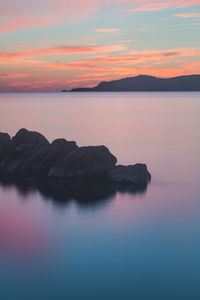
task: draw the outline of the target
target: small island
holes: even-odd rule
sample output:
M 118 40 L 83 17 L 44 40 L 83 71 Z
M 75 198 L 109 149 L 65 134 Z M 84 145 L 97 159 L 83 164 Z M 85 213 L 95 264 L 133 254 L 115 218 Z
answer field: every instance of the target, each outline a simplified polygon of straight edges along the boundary
M 103 188 L 110 186 L 116 190 L 123 189 L 127 189 L 138 190 L 145 189 L 151 178 L 146 165 L 139 163 L 127 166 L 117 165 L 117 159 L 109 150 L 106 146 L 90 146 L 80 147 L 73 141 L 68 141 L 62 138 L 56 139 L 51 143 L 41 134 L 37 132 L 24 129 L 20 129 L 12 139 L 8 133 L 0 133 L 0 181 L 22 182 L 29 181 L 40 183 L 45 182 L 52 186 L 64 186 L 67 190 L 71 189 L 76 190 L 84 186 L 88 188 L 98 185 Z

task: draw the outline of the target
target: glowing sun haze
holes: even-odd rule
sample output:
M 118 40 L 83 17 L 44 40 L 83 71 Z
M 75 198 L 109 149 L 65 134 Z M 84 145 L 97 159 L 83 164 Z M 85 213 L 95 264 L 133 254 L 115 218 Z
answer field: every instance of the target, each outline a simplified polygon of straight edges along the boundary
M 57 91 L 61 89 L 69 89 L 75 87 L 91 87 L 103 80 L 109 80 L 142 74 L 146 74 L 164 77 L 168 77 L 189 74 L 200 74 L 200 0 L 84 0 L 0 0 L 0 91 Z

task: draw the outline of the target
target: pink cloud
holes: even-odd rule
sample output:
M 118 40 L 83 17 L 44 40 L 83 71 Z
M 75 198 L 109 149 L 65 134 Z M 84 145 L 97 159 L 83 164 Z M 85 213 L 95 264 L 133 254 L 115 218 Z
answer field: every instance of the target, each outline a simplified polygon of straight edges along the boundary
M 75 1 L 71 0 L 43 0 L 42 2 L 39 0 L 32 1 L 22 0 L 15 0 L 13 1 L 5 1 L 1 3 L 0 12 L 0 32 L 4 33 L 24 28 L 26 29 L 32 27 L 32 28 L 49 27 L 64 23 L 69 22 L 74 22 L 74 20 L 81 20 L 89 14 L 90 12 L 95 10 L 97 1 L 95 0 L 88 0 L 84 1 L 78 0 Z
M 0 74 L 0 78 L 9 79 L 13 79 L 25 77 L 30 75 L 26 73 L 16 73 L 14 74 Z
M 186 18 L 199 18 L 200 17 L 200 13 L 184 13 L 180 14 L 176 14 L 175 16 L 177 17 Z
M 0 12 L 0 32 L 5 33 L 11 31 L 30 28 L 51 27 L 57 24 L 63 24 L 76 21 L 77 22 L 89 17 L 91 13 L 107 6 L 125 4 L 124 8 L 133 4 L 133 8 L 129 11 L 158 11 L 173 8 L 179 8 L 197 5 L 200 5 L 200 0 L 154 0 L 150 1 L 144 0 L 84 0 L 86 1 L 78 0 L 42 0 L 44 1 L 37 0 L 33 1 L 21 0 L 16 0 L 12 1 L 5 1 L 1 3 Z
M 22 46 L 26 46 L 29 44 L 26 42 L 18 42 L 14 43 L 11 43 L 11 45 L 16 46 L 20 46 L 18 47 Z
M 200 4 L 200 0 L 179 0 L 175 1 L 167 0 L 162 1 L 162 0 L 147 1 L 143 0 L 144 1 L 136 1 L 140 5 L 135 8 L 128 10 L 132 12 L 143 11 L 159 11 L 168 9 L 173 8 L 181 8 L 189 6 L 198 5 Z
M 13 21 L 8 21 L 6 22 L 2 25 L 0 25 L 0 32 L 3 33 L 4 33 L 15 30 L 17 28 L 18 28 L 32 24 L 33 23 L 29 20 L 25 19 L 17 19 Z
M 118 32 L 121 30 L 117 28 L 105 28 L 103 29 L 96 29 L 92 31 L 94 32 L 101 33 L 114 32 Z

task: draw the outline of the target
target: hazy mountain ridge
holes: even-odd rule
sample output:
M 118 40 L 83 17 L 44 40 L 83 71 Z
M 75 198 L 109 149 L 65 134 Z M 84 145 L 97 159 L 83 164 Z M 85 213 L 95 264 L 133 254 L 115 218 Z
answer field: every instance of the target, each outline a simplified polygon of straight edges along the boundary
M 90 88 L 77 88 L 70 90 L 73 92 L 96 91 L 100 92 L 107 91 L 200 91 L 200 75 L 188 75 L 169 78 L 161 78 L 145 75 L 140 75 L 135 77 L 130 77 L 112 81 L 103 81 L 99 83 L 96 87 Z

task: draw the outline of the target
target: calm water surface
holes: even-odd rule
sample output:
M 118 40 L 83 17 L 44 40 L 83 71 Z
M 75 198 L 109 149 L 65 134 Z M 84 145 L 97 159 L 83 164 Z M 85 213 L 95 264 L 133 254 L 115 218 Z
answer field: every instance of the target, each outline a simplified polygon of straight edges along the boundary
M 56 138 L 63 137 L 69 140 L 76 140 L 79 145 L 107 145 L 118 158 L 118 163 L 129 164 L 140 162 L 146 162 L 152 175 L 152 181 L 145 192 L 136 194 L 126 193 L 118 193 L 106 196 L 97 202 L 90 199 L 82 204 L 77 198 L 60 202 L 56 198 L 40 192 L 34 188 L 30 190 L 14 186 L 0 185 L 0 300 L 7 300 L 126 300 L 200 300 L 200 158 L 200 93 L 48 93 L 1 93 L 0 98 L 0 131 L 14 135 L 19 128 L 23 127 L 41 132 L 51 141 Z

